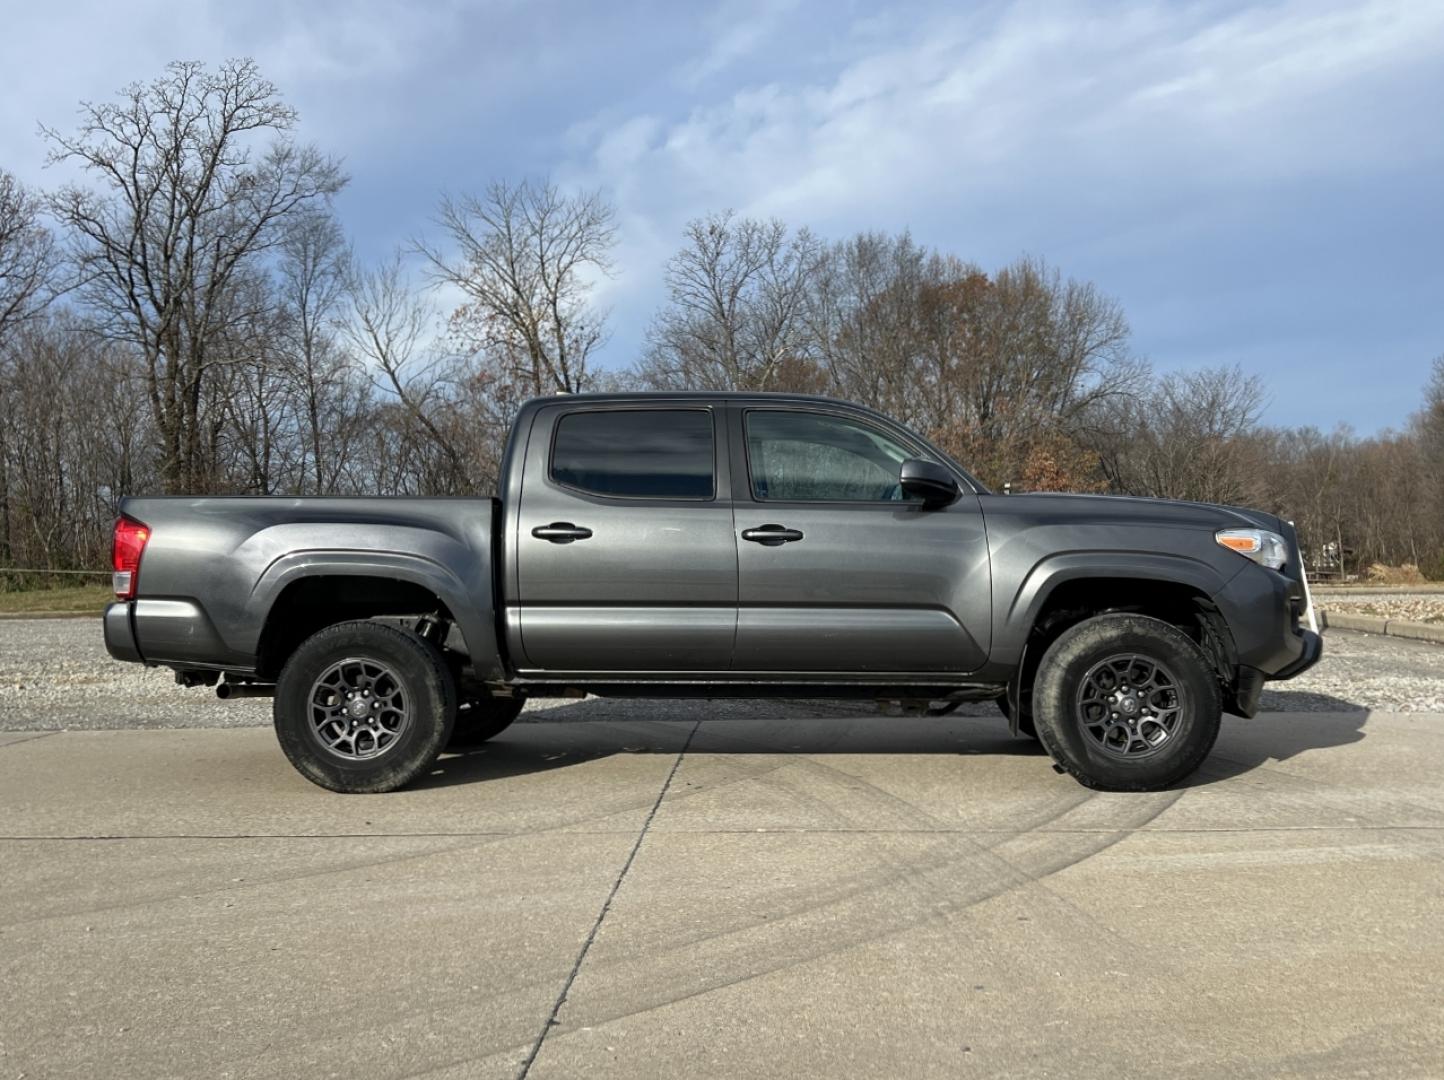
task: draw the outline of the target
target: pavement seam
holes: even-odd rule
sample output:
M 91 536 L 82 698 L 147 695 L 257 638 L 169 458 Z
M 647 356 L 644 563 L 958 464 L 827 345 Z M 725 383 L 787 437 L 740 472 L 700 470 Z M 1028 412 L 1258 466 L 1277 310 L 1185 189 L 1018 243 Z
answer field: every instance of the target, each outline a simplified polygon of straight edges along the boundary
M 0 744 L 0 749 L 21 745 L 61 733 L 60 729 L 39 731 L 33 734 L 28 738 L 17 739 L 5 742 Z M 10 732 L 0 732 L 0 734 L 13 734 Z
M 604 902 L 590 931 L 584 940 L 573 966 L 517 1075 L 517 1080 L 525 1080 L 552 1028 L 557 1025 L 559 1014 L 620 888 L 628 874 L 665 796 L 670 788 L 701 721 L 694 721 L 693 726 L 677 755 L 625 861 Z
M 282 834 L 208 834 L 0 835 L 0 843 L 173 841 L 208 840 L 265 841 L 270 840 L 399 839 L 466 838 L 479 837 L 520 838 L 538 835 L 527 831 L 472 831 L 458 832 Z M 677 829 L 668 835 L 745 835 L 752 836 L 833 835 L 963 835 L 967 836 L 1070 835 L 1112 834 L 1120 830 L 1113 828 L 994 828 L 961 826 L 956 828 L 796 827 Z M 1194 827 L 1141 827 L 1133 831 L 1151 835 L 1166 835 L 1399 831 L 1444 832 L 1444 824 L 1371 824 L 1358 822 L 1332 825 L 1278 825 Z M 559 835 L 613 836 L 620 830 L 568 829 Z

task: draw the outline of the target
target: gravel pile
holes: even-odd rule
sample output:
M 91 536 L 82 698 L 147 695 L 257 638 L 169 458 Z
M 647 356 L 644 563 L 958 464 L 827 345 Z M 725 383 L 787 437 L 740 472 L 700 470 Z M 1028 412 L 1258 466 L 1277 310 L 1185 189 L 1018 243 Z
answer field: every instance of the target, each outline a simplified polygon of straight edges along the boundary
M 270 723 L 270 700 L 255 699 L 221 702 L 207 689 L 182 689 L 174 684 L 170 671 L 113 662 L 104 650 L 98 619 L 0 621 L 0 730 L 28 730 L 255 726 Z M 1444 646 L 1333 630 L 1326 635 L 1326 658 L 1310 672 L 1290 682 L 1271 684 L 1264 694 L 1263 708 L 1274 711 L 1354 711 L 1444 712 Z M 541 701 L 530 704 L 522 720 L 677 719 L 811 716 L 872 714 L 876 708 L 868 702 L 636 701 L 590 699 L 578 702 Z M 988 703 L 964 706 L 963 713 L 996 718 L 995 706 Z

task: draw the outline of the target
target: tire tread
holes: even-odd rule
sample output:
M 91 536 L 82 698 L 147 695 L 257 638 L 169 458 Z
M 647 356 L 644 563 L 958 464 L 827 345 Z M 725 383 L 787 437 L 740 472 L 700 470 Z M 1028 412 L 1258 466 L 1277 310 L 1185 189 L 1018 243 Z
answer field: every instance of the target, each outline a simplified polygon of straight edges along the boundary
M 273 706 L 273 721 L 282 750 L 295 768 L 307 779 L 330 790 L 346 793 L 380 793 L 392 791 L 414 780 L 433 763 L 450 740 L 457 710 L 457 694 L 453 674 L 439 648 L 414 633 L 369 620 L 352 620 L 329 625 L 302 642 L 283 667 L 279 676 Z M 296 691 L 295 680 L 305 677 L 304 669 L 314 656 L 324 657 L 328 651 L 343 643 L 349 635 L 359 648 L 392 648 L 419 661 L 439 699 L 440 717 L 421 737 L 421 742 L 399 756 L 382 756 L 372 770 L 342 766 L 323 759 L 319 748 L 312 748 L 303 729 L 291 730 L 298 721 L 285 713 Z M 418 714 L 412 722 L 425 724 L 428 719 Z
M 1221 726 L 1222 706 L 1216 674 L 1200 647 L 1174 625 L 1153 617 L 1130 613 L 1115 613 L 1092 617 L 1068 629 L 1050 646 L 1039 667 L 1034 687 L 1033 714 L 1041 742 L 1057 765 L 1085 787 L 1100 790 L 1134 792 L 1163 790 L 1174 786 L 1195 771 L 1212 750 Z M 1069 744 L 1069 734 L 1060 725 L 1076 723 L 1068 683 L 1069 670 L 1097 652 L 1110 648 L 1145 653 L 1146 647 L 1131 647 L 1125 642 L 1140 638 L 1153 643 L 1162 642 L 1179 657 L 1158 657 L 1185 670 L 1175 671 L 1195 700 L 1194 715 L 1189 718 L 1182 754 L 1146 759 L 1130 764 L 1103 759 L 1100 752 L 1091 750 L 1080 732 L 1078 741 L 1085 751 L 1080 757 Z

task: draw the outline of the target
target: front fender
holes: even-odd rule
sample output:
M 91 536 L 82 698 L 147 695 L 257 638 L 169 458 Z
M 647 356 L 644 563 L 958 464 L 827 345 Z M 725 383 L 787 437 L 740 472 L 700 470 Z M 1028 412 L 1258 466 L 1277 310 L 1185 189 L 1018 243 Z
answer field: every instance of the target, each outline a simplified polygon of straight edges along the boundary
M 1112 578 L 1163 582 L 1188 586 L 1211 598 L 1224 588 L 1242 568 L 1231 568 L 1233 573 L 1224 573 L 1210 563 L 1183 554 L 1094 550 L 1078 550 L 1044 557 L 1027 570 L 1012 596 L 999 596 L 995 608 L 993 663 L 1018 664 L 1030 633 L 1049 598 L 1060 585 L 1075 580 Z

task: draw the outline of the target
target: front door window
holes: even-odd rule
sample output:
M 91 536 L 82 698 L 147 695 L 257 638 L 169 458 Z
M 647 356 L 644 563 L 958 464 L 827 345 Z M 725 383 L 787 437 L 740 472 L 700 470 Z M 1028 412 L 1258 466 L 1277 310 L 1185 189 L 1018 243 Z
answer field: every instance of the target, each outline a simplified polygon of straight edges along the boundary
M 915 501 L 904 493 L 899 482 L 900 467 L 905 460 L 919 455 L 893 438 L 872 427 L 841 417 L 815 413 L 774 410 L 753 410 L 746 415 L 747 452 L 753 498 L 764 501 L 813 502 L 892 502 Z

